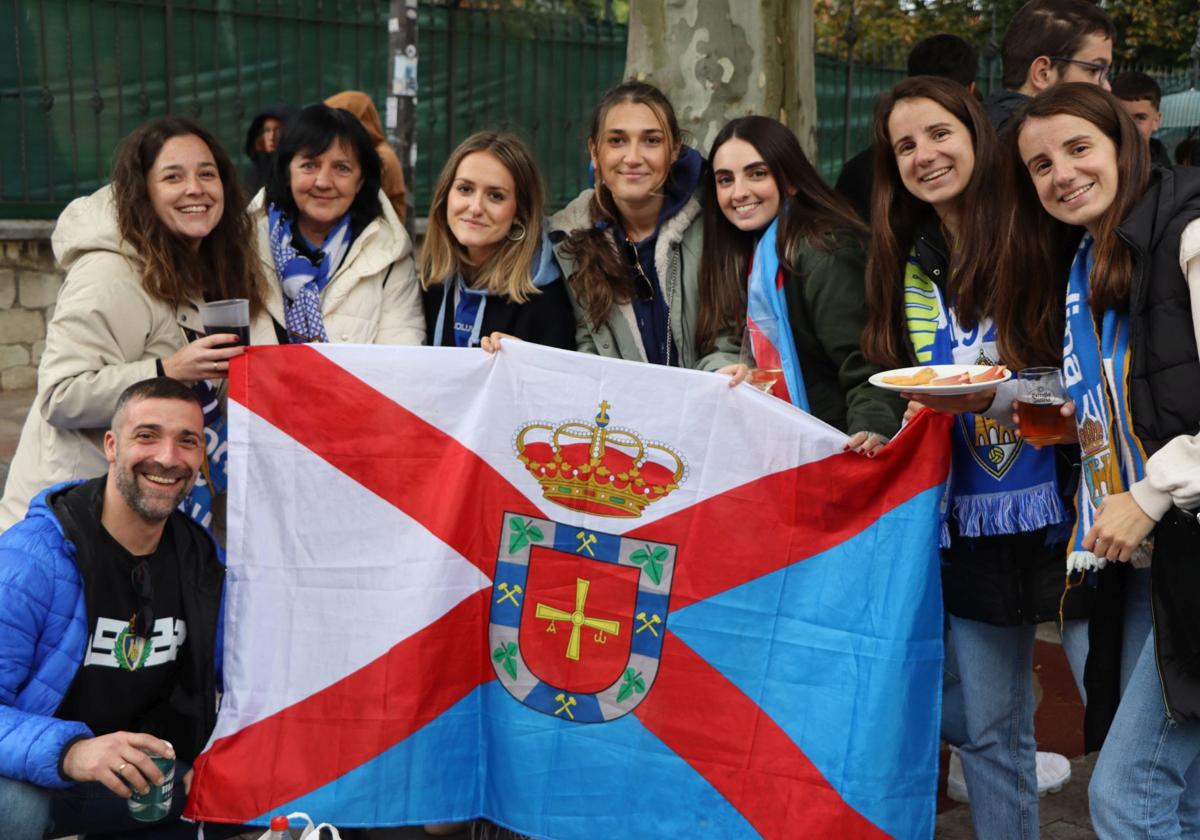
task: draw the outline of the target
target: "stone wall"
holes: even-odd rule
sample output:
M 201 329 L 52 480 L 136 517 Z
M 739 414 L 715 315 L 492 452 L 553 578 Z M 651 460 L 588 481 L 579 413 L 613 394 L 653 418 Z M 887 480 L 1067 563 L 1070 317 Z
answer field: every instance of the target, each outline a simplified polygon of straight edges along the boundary
M 56 265 L 49 243 L 53 222 L 10 222 L 0 223 L 0 390 L 9 391 L 35 387 L 37 366 L 45 345 L 46 326 L 51 318 L 63 275 Z

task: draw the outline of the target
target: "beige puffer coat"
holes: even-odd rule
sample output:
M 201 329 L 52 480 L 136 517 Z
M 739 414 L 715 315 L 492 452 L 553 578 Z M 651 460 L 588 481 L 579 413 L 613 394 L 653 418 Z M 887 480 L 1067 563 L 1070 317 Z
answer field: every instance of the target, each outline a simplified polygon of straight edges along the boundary
M 117 398 L 126 387 L 156 375 L 156 360 L 168 358 L 188 341 L 184 328 L 203 334 L 203 325 L 194 304 L 177 310 L 146 293 L 141 282 L 142 262 L 129 245 L 120 239 L 111 188 L 107 187 L 74 201 L 61 213 L 51 240 L 56 259 L 68 271 L 47 330 L 46 346 L 38 370 L 38 393 L 25 422 L 0 504 L 0 532 L 22 519 L 33 496 L 47 487 L 63 481 L 96 477 L 108 471 L 102 439 L 110 424 Z M 252 344 L 273 340 L 273 331 L 265 318 L 258 318 L 251 331 Z
M 321 293 L 321 313 L 329 341 L 339 343 L 421 345 L 425 338 L 425 322 L 420 289 L 413 259 L 411 241 L 386 197 L 380 192 L 383 216 L 376 218 L 355 238 L 342 264 Z M 286 326 L 281 287 L 271 252 L 268 215 L 265 209 L 265 191 L 259 191 L 248 208 L 255 223 L 257 249 L 266 281 L 265 301 L 268 313 L 280 327 Z M 277 343 L 273 336 L 257 343 Z

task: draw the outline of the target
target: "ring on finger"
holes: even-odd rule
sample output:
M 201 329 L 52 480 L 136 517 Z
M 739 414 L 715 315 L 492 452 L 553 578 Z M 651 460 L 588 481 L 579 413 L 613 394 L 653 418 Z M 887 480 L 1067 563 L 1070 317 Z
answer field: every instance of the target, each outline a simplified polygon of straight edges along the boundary
M 128 762 L 123 762 L 114 769 L 114 773 L 120 775 L 124 769 L 128 766 Z
M 219 362 L 213 361 L 212 364 L 212 368 L 214 371 L 218 370 L 219 366 Z

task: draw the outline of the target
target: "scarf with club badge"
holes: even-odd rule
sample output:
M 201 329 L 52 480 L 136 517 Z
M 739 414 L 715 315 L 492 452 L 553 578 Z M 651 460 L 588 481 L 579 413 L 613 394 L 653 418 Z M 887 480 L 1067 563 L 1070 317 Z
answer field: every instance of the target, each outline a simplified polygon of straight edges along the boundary
M 1081 451 L 1081 478 L 1076 496 L 1077 520 L 1067 561 L 1067 573 L 1102 568 L 1107 561 L 1082 547 L 1084 538 L 1094 524 L 1097 511 L 1106 496 L 1120 493 L 1144 477 L 1145 451 L 1133 431 L 1128 394 L 1129 362 L 1129 314 L 1105 311 L 1098 331 L 1089 302 L 1089 279 L 1093 265 L 1093 240 L 1090 234 L 1082 240 L 1071 267 L 1066 296 L 1066 324 L 1063 355 L 1063 374 L 1068 396 L 1075 404 L 1075 419 Z M 1147 540 L 1133 552 L 1132 564 L 1141 567 L 1149 564 L 1150 544 Z
M 952 434 L 952 460 L 949 513 L 953 513 L 961 536 L 976 537 L 1028 532 L 1065 522 L 1067 516 L 1059 495 L 1053 447 L 1040 450 L 1025 446 L 1013 431 L 991 419 L 968 413 L 957 415 Z M 904 310 L 908 332 L 917 361 L 922 364 L 995 364 L 998 357 L 994 322 L 985 317 L 969 331 L 958 323 L 953 308 L 946 306 L 940 288 L 922 271 L 914 248 L 906 263 L 904 281 Z M 949 528 L 943 524 L 942 547 L 949 546 Z

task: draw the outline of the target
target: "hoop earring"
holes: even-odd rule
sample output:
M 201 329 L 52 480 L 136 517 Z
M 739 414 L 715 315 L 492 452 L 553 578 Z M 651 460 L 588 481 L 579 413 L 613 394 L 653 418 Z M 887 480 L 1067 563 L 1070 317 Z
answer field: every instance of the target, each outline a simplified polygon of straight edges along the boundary
M 524 223 L 518 221 L 514 221 L 506 238 L 509 242 L 519 242 L 523 241 L 527 233 L 527 229 Z M 519 234 L 515 236 L 513 235 L 514 231 L 517 227 L 521 228 Z

